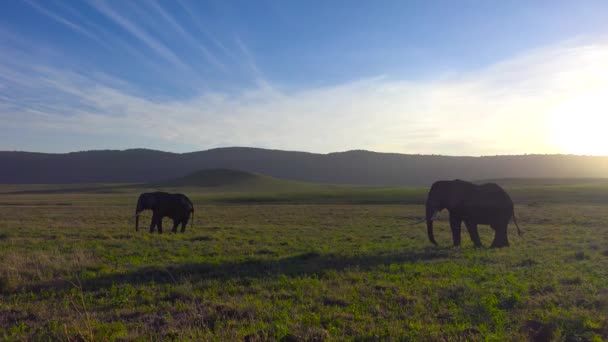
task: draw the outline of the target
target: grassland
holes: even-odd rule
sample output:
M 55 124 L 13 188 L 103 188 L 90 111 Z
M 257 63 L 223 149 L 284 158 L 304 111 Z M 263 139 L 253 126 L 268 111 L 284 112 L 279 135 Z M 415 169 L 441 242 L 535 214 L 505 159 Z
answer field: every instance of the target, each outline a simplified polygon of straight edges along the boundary
M 0 190 L 0 338 L 4 340 L 182 340 L 251 341 L 394 340 L 415 341 L 516 340 L 599 341 L 608 339 L 608 181 L 548 184 L 540 182 L 509 183 L 509 190 L 516 202 L 516 213 L 525 236 L 510 235 L 511 247 L 502 249 L 473 248 L 467 236 L 462 248 L 452 248 L 445 214 L 435 230 L 442 248 L 429 245 L 423 224 L 416 223 L 422 218 L 425 188 L 300 187 L 284 191 L 243 191 L 197 188 L 180 189 L 193 199 L 196 209 L 194 226 L 182 234 L 151 234 L 133 229 L 133 212 L 137 194 L 144 189 L 131 186 L 72 186 L 68 192 L 57 186 L 7 186 Z M 487 246 L 492 238 L 491 229 L 481 226 L 482 240 Z M 36 193 L 7 193 L 21 191 L 54 190 Z

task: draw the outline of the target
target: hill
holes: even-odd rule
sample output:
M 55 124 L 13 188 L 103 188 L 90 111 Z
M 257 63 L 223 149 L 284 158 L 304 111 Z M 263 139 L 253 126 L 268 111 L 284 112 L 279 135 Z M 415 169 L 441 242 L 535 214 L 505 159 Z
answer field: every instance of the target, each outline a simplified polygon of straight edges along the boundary
M 201 169 L 232 169 L 295 181 L 338 184 L 383 185 L 397 186 L 402 185 L 428 185 L 435 180 L 460 178 L 470 180 L 508 178 L 608 178 L 608 157 L 564 155 L 533 155 L 466 157 L 380 153 L 360 150 L 325 154 L 237 147 L 178 154 L 144 149 L 89 151 L 55 154 L 24 152 L 0 152 L 0 183 L 146 183 L 182 177 Z
M 491 183 L 496 183 L 504 187 L 514 188 L 517 187 L 608 187 L 608 178 L 504 178 L 502 179 L 491 179 L 475 181 L 476 184 Z
M 185 176 L 168 180 L 150 183 L 137 187 L 160 188 L 189 188 L 196 187 L 205 188 L 206 191 L 228 191 L 251 192 L 272 192 L 279 191 L 312 190 L 320 188 L 319 184 L 290 181 L 248 172 L 226 169 L 209 169 L 205 170 L 200 170 Z
M 210 170 L 200 170 L 186 176 L 164 181 L 153 183 L 150 185 L 157 186 L 181 187 L 186 186 L 215 187 L 237 185 L 245 185 L 251 183 L 256 183 L 266 177 L 242 171 L 223 169 L 212 169 Z

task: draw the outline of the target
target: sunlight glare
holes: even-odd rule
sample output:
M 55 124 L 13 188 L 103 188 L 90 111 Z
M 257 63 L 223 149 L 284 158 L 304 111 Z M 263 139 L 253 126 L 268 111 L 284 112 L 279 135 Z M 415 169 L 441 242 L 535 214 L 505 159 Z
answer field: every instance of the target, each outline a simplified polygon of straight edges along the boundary
M 550 119 L 550 123 L 552 139 L 554 144 L 560 153 L 587 155 L 601 155 L 608 156 L 608 87 L 603 89 L 588 92 L 567 100 L 559 104 L 551 114 Z

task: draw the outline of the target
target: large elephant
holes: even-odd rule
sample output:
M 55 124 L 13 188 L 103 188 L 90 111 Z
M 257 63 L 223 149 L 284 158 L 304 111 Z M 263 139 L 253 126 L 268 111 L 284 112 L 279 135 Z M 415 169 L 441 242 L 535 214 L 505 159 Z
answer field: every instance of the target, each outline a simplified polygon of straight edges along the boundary
M 499 185 L 492 183 L 478 185 L 461 180 L 437 181 L 431 186 L 426 203 L 426 219 L 428 238 L 433 244 L 437 245 L 433 233 L 433 220 L 437 218 L 439 211 L 445 209 L 449 210 L 449 219 L 454 246 L 459 246 L 461 241 L 461 223 L 464 222 L 473 243 L 478 247 L 482 246 L 477 228 L 478 224 L 490 225 L 496 232 L 491 247 L 508 247 L 507 226 L 512 217 L 520 236 L 521 232 L 515 218 L 513 202 L 508 194 Z
M 178 225 L 181 224 L 181 233 L 185 232 L 186 226 L 192 215 L 193 221 L 194 209 L 193 205 L 188 197 L 182 194 L 171 194 L 164 192 L 153 192 L 149 193 L 141 193 L 138 199 L 135 214 L 136 221 L 134 226 L 137 232 L 139 229 L 139 217 L 142 211 L 148 209 L 152 210 L 153 214 L 150 226 L 150 233 L 154 232 L 154 227 L 158 227 L 159 234 L 162 233 L 162 221 L 163 217 L 170 217 L 173 221 L 173 225 L 172 232 L 177 232 Z

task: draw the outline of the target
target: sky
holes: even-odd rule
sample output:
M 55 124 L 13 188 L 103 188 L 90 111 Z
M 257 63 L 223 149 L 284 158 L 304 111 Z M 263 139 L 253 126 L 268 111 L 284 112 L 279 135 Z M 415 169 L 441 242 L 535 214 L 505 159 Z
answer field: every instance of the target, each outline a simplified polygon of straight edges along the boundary
M 103 0 L 9 0 L 0 2 L 0 149 L 59 153 L 83 150 L 145 148 L 176 152 L 188 152 L 220 147 L 243 146 L 324 153 L 357 149 L 414 154 L 479 155 L 550 153 L 608 155 L 608 1 L 339 1 L 258 0 L 254 1 L 135 0 L 131 1 Z

